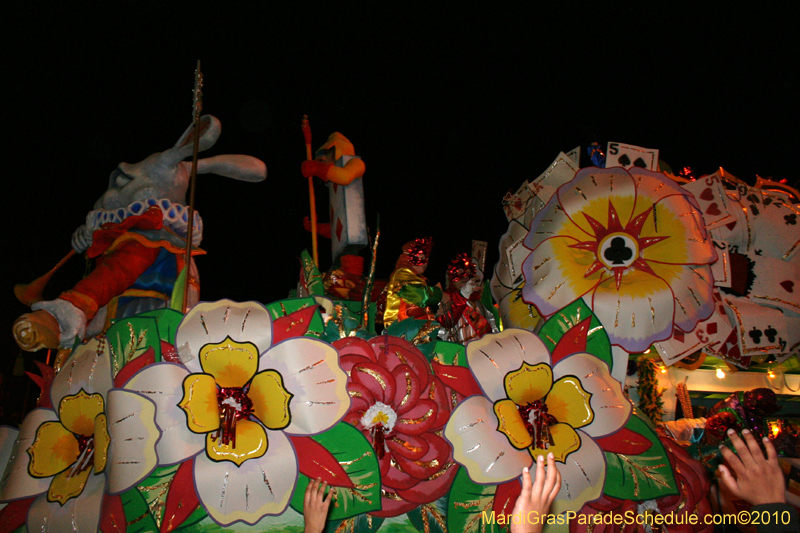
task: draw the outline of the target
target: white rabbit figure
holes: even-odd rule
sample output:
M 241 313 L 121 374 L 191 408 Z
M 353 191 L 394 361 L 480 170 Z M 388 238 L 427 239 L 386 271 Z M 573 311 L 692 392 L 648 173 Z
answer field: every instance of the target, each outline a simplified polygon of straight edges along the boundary
M 176 277 L 183 267 L 188 225 L 188 209 L 184 206 L 191 173 L 191 162 L 183 160 L 192 155 L 195 129 L 191 124 L 172 148 L 152 155 L 135 164 L 121 163 L 110 175 L 108 189 L 95 203 L 84 224 L 73 232 L 72 246 L 75 251 L 98 259 L 95 271 L 54 300 L 37 302 L 32 305 L 33 312 L 21 316 L 14 324 L 13 333 L 20 347 L 28 351 L 71 346 L 74 341 L 101 332 L 110 318 L 120 318 L 167 306 Z M 197 160 L 197 174 L 211 173 L 243 181 L 257 182 L 266 179 L 266 166 L 260 159 L 245 155 L 219 155 Z M 211 115 L 200 117 L 199 151 L 206 150 L 215 144 L 221 131 L 220 121 Z M 188 306 L 195 304 L 199 297 L 199 281 L 193 259 L 189 269 L 190 284 Z M 204 253 L 197 248 L 202 238 L 202 220 L 195 210 L 193 218 L 192 255 Z

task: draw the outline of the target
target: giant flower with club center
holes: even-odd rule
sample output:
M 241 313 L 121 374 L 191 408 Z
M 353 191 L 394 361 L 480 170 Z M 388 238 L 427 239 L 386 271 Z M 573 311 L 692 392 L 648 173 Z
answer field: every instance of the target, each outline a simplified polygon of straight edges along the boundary
M 49 391 L 51 408 L 38 408 L 29 413 L 23 422 L 0 488 L 0 500 L 15 500 L 39 495 L 30 507 L 27 519 L 28 531 L 44 530 L 97 532 L 104 492 L 115 494 L 127 490 L 147 477 L 157 466 L 156 444 L 159 438 L 159 430 L 155 422 L 155 406 L 149 399 L 131 391 L 114 389 L 107 340 L 103 337 L 97 337 L 76 348 L 55 378 Z
M 690 193 L 662 174 L 634 168 L 629 171 L 622 168 L 587 168 L 578 172 L 572 181 L 561 186 L 544 209 L 536 215 L 524 244 L 531 252 L 523 264 L 525 279 L 523 298 L 536 307 L 547 318 L 582 296 L 604 326 L 612 343 L 630 352 L 645 351 L 653 342 L 667 339 L 672 335 L 674 326 L 685 332 L 691 332 L 698 322 L 709 317 L 713 311 L 711 263 L 716 260 L 716 252 L 706 233 L 701 213 Z
M 346 375 L 339 365 L 337 351 L 327 343 L 307 337 L 289 338 L 273 345 L 273 324 L 267 309 L 255 302 L 222 301 L 197 304 L 184 318 L 176 331 L 176 348 L 183 364 L 159 363 L 147 366 L 132 377 L 125 387 L 152 398 L 157 406 L 156 419 L 163 431 L 158 450 L 161 465 L 174 464 L 192 458 L 195 488 L 199 499 L 212 519 L 225 526 L 240 520 L 252 525 L 266 515 L 276 515 L 284 512 L 291 498 L 298 475 L 298 460 L 290 437 L 314 435 L 335 426 L 346 413 L 350 403 L 346 388 Z
M 595 440 L 620 430 L 626 424 L 631 412 L 631 404 L 624 395 L 620 383 L 611 376 L 607 364 L 585 351 L 585 337 L 559 344 L 552 360 L 547 348 L 535 334 L 525 330 L 508 329 L 500 333 L 488 335 L 467 345 L 468 364 L 484 395 L 470 396 L 455 409 L 445 429 L 445 436 L 453 446 L 455 460 L 466 468 L 471 479 L 478 484 L 502 484 L 518 477 L 523 467 L 530 467 L 537 456 L 553 453 L 564 481 L 551 512 L 576 511 L 585 503 L 601 497 L 605 479 L 605 456 Z
M 356 337 L 342 339 L 334 344 L 340 352 L 342 366 L 349 374 L 347 387 L 352 403 L 345 420 L 361 431 L 372 444 L 379 462 L 382 483 L 381 510 L 370 514 L 381 517 L 397 516 L 423 504 L 436 500 L 447 492 L 457 471 L 449 445 L 440 434 L 458 397 L 431 373 L 427 360 L 415 346 L 403 338 L 384 335 L 366 341 Z

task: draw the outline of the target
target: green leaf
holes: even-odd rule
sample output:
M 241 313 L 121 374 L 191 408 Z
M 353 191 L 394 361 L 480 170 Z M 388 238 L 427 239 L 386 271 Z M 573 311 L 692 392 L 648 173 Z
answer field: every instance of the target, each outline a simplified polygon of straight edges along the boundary
M 174 344 L 175 340 L 175 336 L 177 329 L 184 317 L 183 314 L 172 309 L 164 308 L 139 314 L 137 317 L 150 317 L 155 318 L 158 328 L 158 335 L 161 340 L 170 344 Z
M 326 448 L 333 455 L 343 468 L 354 485 L 356 489 L 334 488 L 337 492 L 329 514 L 329 520 L 340 520 L 364 513 L 381 509 L 381 485 L 379 465 L 374 452 L 368 440 L 353 425 L 341 422 L 331 429 L 312 438 Z M 305 490 L 310 480 L 300 473 L 290 506 L 296 511 L 302 513 Z
M 127 522 L 127 533 L 150 533 L 158 531 L 159 529 L 151 513 L 144 495 L 135 487 L 121 494 L 121 498 Z
M 428 533 L 448 533 L 447 524 L 447 511 L 448 495 L 445 496 L 433 502 L 422 505 L 408 512 L 407 515 L 410 521 L 418 531 Z
M 373 533 L 379 531 L 385 519 L 370 516 L 365 514 L 362 514 L 357 516 L 344 519 L 345 520 L 329 520 L 326 525 L 324 533 L 336 533 L 349 532 L 358 533 Z M 339 529 L 344 522 L 345 526 Z
M 538 335 L 551 353 L 562 336 L 570 329 L 582 321 L 591 316 L 590 328 L 587 337 L 586 351 L 608 364 L 609 370 L 613 370 L 613 358 L 609 338 L 603 326 L 582 299 L 579 299 L 556 313 L 545 322 Z
M 312 296 L 324 296 L 324 288 L 321 275 L 317 265 L 314 263 L 313 259 L 307 250 L 303 250 L 301 254 L 301 261 L 306 287 L 308 290 L 308 294 Z
M 500 525 L 484 519 L 491 516 L 494 497 L 496 490 L 496 485 L 480 485 L 475 483 L 470 479 L 466 469 L 461 467 L 454 480 L 447 505 L 447 531 L 469 533 L 498 533 L 506 530 Z
M 318 304 L 313 297 L 286 299 L 270 303 L 265 306 L 273 320 L 290 314 L 298 310 Z M 311 320 L 306 335 L 312 337 L 317 338 L 321 337 L 325 328 L 321 315 L 318 309 Z
M 209 516 L 201 504 L 187 517 L 181 525 L 173 531 L 181 532 L 196 531 L 191 528 L 199 524 Z
M 408 318 L 406 319 L 392 323 L 383 333 L 389 335 L 403 338 L 419 347 L 423 344 L 435 341 L 437 338 L 439 325 L 436 321 Z
M 328 321 L 325 327 L 325 331 L 321 339 L 327 342 L 332 343 L 342 338 L 355 335 L 360 338 L 367 340 L 376 336 L 374 329 L 374 322 L 376 311 L 376 304 L 370 302 L 368 316 L 368 324 L 367 328 L 362 327 L 363 317 L 360 315 L 362 307 L 360 302 L 348 300 L 332 300 L 333 307 L 332 320 Z
M 120 369 L 128 363 L 143 354 L 149 348 L 153 348 L 156 362 L 161 360 L 161 342 L 158 331 L 158 323 L 155 317 L 135 316 L 118 320 L 107 330 L 106 334 L 112 365 L 113 373 L 115 377 Z
M 465 347 L 461 344 L 440 340 L 435 342 L 433 348 L 430 359 L 436 358 L 441 364 L 445 364 L 457 366 L 468 367 Z
M 179 274 L 173 286 L 173 289 L 171 294 L 169 307 L 174 310 L 181 313 L 183 312 L 183 302 L 186 284 L 189 268 L 189 264 L 186 264 Z
M 640 434 L 652 442 L 652 446 L 645 452 L 635 456 L 605 452 L 607 467 L 604 493 L 609 496 L 636 501 L 642 501 L 677 494 L 678 490 L 671 466 L 667 457 L 666 451 L 649 423 L 640 418 L 639 412 L 632 414 L 625 428 Z

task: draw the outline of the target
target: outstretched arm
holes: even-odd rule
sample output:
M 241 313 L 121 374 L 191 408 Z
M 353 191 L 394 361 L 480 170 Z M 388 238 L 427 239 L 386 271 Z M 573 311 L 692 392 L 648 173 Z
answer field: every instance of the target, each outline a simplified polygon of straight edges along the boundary
M 326 498 L 325 491 L 328 487 L 327 482 L 322 482 L 318 479 L 309 483 L 305 492 L 303 513 L 304 519 L 304 533 L 322 533 L 326 524 L 327 516 L 333 493 L 333 490 L 329 490 Z

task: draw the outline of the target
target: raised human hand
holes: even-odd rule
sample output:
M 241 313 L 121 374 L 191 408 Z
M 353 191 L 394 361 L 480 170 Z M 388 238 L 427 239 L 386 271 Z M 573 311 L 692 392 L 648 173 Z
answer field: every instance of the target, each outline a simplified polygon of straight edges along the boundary
M 522 470 L 522 490 L 517 500 L 512 513 L 511 533 L 538 533 L 542 531 L 546 516 L 561 487 L 561 475 L 556 466 L 553 454 L 549 453 L 547 457 L 547 466 L 546 470 L 544 456 L 537 456 L 535 478 L 532 480 L 528 467 Z
M 720 464 L 719 469 L 721 482 L 735 498 L 743 500 L 753 505 L 772 503 L 785 503 L 785 482 L 782 471 L 779 465 L 776 451 L 770 440 L 765 437 L 763 441 L 767 456 L 765 457 L 755 438 L 747 428 L 742 431 L 743 439 L 738 436 L 734 430 L 730 429 L 727 434 L 736 450 L 736 454 L 724 445 L 719 446 L 729 467 Z
M 310 482 L 307 487 L 305 492 L 303 513 L 304 519 L 304 533 L 322 533 L 327 520 L 327 516 L 333 493 L 332 489 L 328 491 L 328 496 L 324 496 L 326 488 L 328 488 L 327 482 L 322 482 L 318 479 Z

